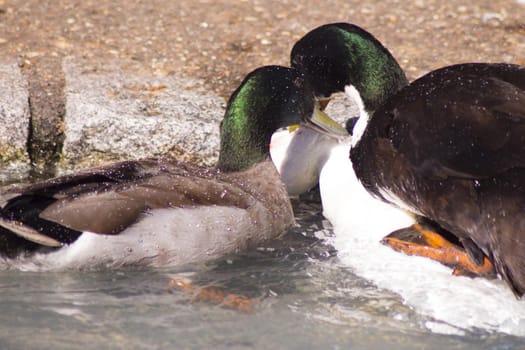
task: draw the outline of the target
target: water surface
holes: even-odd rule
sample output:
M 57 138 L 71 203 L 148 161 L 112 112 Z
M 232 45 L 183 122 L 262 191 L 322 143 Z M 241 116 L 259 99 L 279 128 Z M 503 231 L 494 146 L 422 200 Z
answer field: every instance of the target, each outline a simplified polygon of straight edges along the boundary
M 333 233 L 321 214 L 319 204 L 313 201 L 295 205 L 299 225 L 279 240 L 268 242 L 251 251 L 203 265 L 172 269 L 157 269 L 153 268 L 66 272 L 40 272 L 0 271 L 0 349 L 188 349 L 199 348 L 232 349 L 509 349 L 525 347 L 525 339 L 504 334 L 468 329 L 461 335 L 434 334 L 424 326 L 433 320 L 421 316 L 405 305 L 398 295 L 378 288 L 356 275 L 338 260 L 336 252 L 327 242 Z M 232 292 L 252 297 L 257 301 L 254 312 L 246 314 L 216 305 L 194 301 L 184 292 L 169 287 L 170 278 L 182 275 L 192 279 L 194 285 L 219 285 Z

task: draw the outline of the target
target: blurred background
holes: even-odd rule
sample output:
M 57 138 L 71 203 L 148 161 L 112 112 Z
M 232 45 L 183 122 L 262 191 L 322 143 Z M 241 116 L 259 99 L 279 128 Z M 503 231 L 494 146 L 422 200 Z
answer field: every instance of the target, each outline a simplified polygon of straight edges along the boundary
M 140 62 L 140 68 L 163 74 L 173 74 L 201 79 L 213 90 L 226 98 L 247 72 L 260 65 L 288 63 L 290 49 L 295 41 L 311 29 L 325 23 L 341 21 L 357 24 L 374 34 L 397 58 L 411 80 L 426 72 L 448 64 L 471 61 L 525 63 L 525 6 L 511 0 L 442 1 L 436 0 L 384 0 L 380 1 L 328 0 L 321 2 L 310 0 L 278 1 L 259 1 L 255 0 L 219 1 L 206 0 L 186 1 L 155 0 L 149 1 L 117 0 L 77 1 L 0 0 L 0 58 L 6 60 L 15 58 L 23 65 L 28 65 L 47 57 L 58 60 L 66 56 L 80 57 L 98 61 L 115 60 Z

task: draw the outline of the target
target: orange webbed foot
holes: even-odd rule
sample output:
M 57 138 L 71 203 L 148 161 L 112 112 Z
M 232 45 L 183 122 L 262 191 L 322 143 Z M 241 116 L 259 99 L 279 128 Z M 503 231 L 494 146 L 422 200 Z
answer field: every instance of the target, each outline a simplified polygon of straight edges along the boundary
M 451 242 L 442 235 L 432 228 L 427 227 L 423 224 L 415 224 L 413 225 L 396 231 L 383 238 L 382 243 L 389 246 L 394 250 L 403 252 L 408 255 L 413 255 L 426 257 L 439 262 L 454 269 L 453 274 L 473 277 L 480 276 L 480 277 L 493 278 L 496 276 L 495 269 L 491 261 L 485 255 L 481 264 L 477 264 L 471 260 L 465 249 L 461 246 Z
M 225 288 L 217 286 L 195 286 L 190 279 L 185 277 L 174 277 L 169 283 L 169 287 L 182 291 L 190 297 L 192 302 L 199 302 L 210 303 L 215 305 L 219 305 L 225 308 L 235 310 L 244 313 L 250 313 L 254 311 L 256 303 L 257 301 L 246 296 L 229 292 Z

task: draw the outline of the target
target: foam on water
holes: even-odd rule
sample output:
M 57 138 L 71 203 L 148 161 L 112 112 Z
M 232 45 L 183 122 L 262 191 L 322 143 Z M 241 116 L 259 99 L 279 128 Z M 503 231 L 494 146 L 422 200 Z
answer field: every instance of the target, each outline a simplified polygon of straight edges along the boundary
M 425 324 L 430 330 L 441 333 L 458 333 L 458 330 L 470 330 L 481 329 L 492 332 L 502 332 L 515 335 L 525 336 L 525 301 L 518 301 L 503 281 L 453 276 L 451 269 L 429 259 L 411 256 L 396 252 L 380 243 L 381 239 L 396 228 L 407 226 L 413 219 L 369 196 L 363 188 L 355 188 L 355 176 L 348 158 L 349 145 L 335 148 L 321 173 L 320 184 L 324 212 L 333 225 L 336 234 L 333 243 L 342 262 L 360 276 L 372 282 L 381 288 L 387 289 L 399 294 L 407 304 L 418 312 L 435 320 Z

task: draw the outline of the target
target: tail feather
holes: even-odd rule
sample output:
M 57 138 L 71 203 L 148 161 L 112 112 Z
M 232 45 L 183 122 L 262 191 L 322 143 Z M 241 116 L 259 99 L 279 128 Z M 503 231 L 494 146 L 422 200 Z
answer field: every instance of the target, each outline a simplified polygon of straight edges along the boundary
M 49 247 L 61 247 L 62 243 L 48 236 L 44 235 L 32 228 L 23 224 L 22 222 L 17 221 L 7 220 L 3 218 L 0 218 L 0 226 L 6 229 L 20 237 L 37 244 Z
M 31 241 L 30 241 L 15 234 L 11 231 L 0 226 L 0 257 L 15 258 L 20 255 L 36 251 L 44 247 Z

